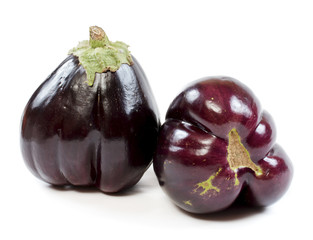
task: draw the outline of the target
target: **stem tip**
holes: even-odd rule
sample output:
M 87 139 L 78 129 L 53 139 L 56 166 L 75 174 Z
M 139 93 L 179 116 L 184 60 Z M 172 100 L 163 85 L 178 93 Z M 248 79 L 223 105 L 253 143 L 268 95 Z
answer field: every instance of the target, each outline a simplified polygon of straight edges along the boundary
M 97 40 L 100 41 L 105 39 L 105 33 L 103 29 L 97 26 L 91 26 L 89 29 L 90 34 L 90 38 L 93 40 Z

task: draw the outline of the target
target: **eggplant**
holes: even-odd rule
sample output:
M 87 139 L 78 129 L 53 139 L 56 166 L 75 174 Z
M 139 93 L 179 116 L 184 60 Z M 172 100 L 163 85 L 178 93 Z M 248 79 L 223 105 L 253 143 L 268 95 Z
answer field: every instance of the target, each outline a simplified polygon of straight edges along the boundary
M 205 77 L 191 83 L 175 98 L 169 107 L 166 116 L 166 120 L 160 130 L 154 161 L 154 169 L 160 185 L 165 192 L 176 205 L 188 212 L 199 214 L 206 214 L 223 210 L 234 204 L 244 205 L 256 207 L 265 207 L 276 202 L 287 192 L 293 177 L 293 166 L 291 160 L 281 146 L 276 143 L 276 127 L 273 119 L 267 111 L 263 110 L 258 99 L 248 87 L 234 78 L 223 76 L 215 76 L 211 77 Z
M 46 80 L 42 83 L 29 100 L 22 115 L 20 143 L 23 157 L 26 164 L 32 173 L 39 178 L 53 185 L 63 186 L 67 185 L 82 186 L 94 186 L 104 192 L 113 193 L 129 188 L 137 183 L 151 164 L 160 125 L 159 114 L 152 92 L 145 74 L 138 62 L 129 52 L 126 44 L 119 42 L 110 42 L 102 29 L 95 26 L 90 28 L 90 40 L 80 43 L 78 47 L 71 50 L 69 55 Z

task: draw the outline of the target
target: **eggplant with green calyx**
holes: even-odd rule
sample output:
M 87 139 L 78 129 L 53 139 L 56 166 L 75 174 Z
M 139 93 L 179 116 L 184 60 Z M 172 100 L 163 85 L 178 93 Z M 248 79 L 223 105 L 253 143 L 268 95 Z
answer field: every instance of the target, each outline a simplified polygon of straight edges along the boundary
M 122 42 L 111 42 L 101 28 L 94 26 L 90 28 L 90 40 L 81 42 L 76 48 L 70 50 L 69 55 L 57 68 L 39 87 L 32 96 L 26 106 L 22 116 L 20 141 L 22 153 L 25 163 L 35 176 L 53 185 L 95 186 L 103 192 L 112 193 L 126 189 L 136 184 L 150 165 L 155 147 L 160 123 L 157 107 L 147 79 L 140 65 L 130 53 L 126 44 Z

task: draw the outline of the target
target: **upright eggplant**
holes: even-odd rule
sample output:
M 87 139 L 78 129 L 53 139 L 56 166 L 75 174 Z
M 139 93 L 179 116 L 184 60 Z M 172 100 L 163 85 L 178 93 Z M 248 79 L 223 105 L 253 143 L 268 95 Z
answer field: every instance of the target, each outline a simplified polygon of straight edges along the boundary
M 112 193 L 131 187 L 137 183 L 151 163 L 160 123 L 157 107 L 151 90 L 146 77 L 141 67 L 135 58 L 131 56 L 127 45 L 122 42 L 111 42 L 101 28 L 95 26 L 90 28 L 90 40 L 81 42 L 77 47 L 71 50 L 69 55 L 41 85 L 32 96 L 26 106 L 22 117 L 20 142 L 23 157 L 27 166 L 35 176 L 53 185 L 95 186 L 103 192 Z

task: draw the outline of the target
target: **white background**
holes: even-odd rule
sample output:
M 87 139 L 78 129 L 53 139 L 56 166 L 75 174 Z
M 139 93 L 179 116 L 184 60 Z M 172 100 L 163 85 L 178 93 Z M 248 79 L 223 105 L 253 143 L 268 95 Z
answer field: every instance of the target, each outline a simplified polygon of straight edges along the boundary
M 1 186 L 0 209 L 0 239 L 199 239 L 269 239 L 311 236 L 312 218 L 313 120 L 312 94 L 313 71 L 313 1 L 265 1 L 233 1 L 169 1 L 91 1 L 36 1 L 0 1 L 0 30 L 1 108 L 0 128 L 1 138 L 0 182 Z M 261 101 L 263 107 L 271 113 L 275 120 L 278 132 L 278 141 L 284 148 L 293 162 L 295 172 L 292 184 L 287 194 L 278 202 L 264 210 L 246 209 L 235 209 L 207 216 L 196 216 L 185 213 L 172 204 L 159 187 L 151 167 L 137 186 L 124 194 L 106 195 L 94 189 L 57 190 L 35 178 L 25 166 L 19 149 L 19 128 L 22 111 L 29 98 L 42 81 L 56 68 L 66 56 L 69 49 L 77 45 L 78 41 L 88 39 L 88 27 L 92 25 L 102 26 L 112 41 L 121 40 L 129 44 L 133 55 L 138 59 L 147 74 L 160 110 L 162 123 L 169 103 L 189 82 L 204 76 L 225 75 L 239 79 L 251 88 Z

